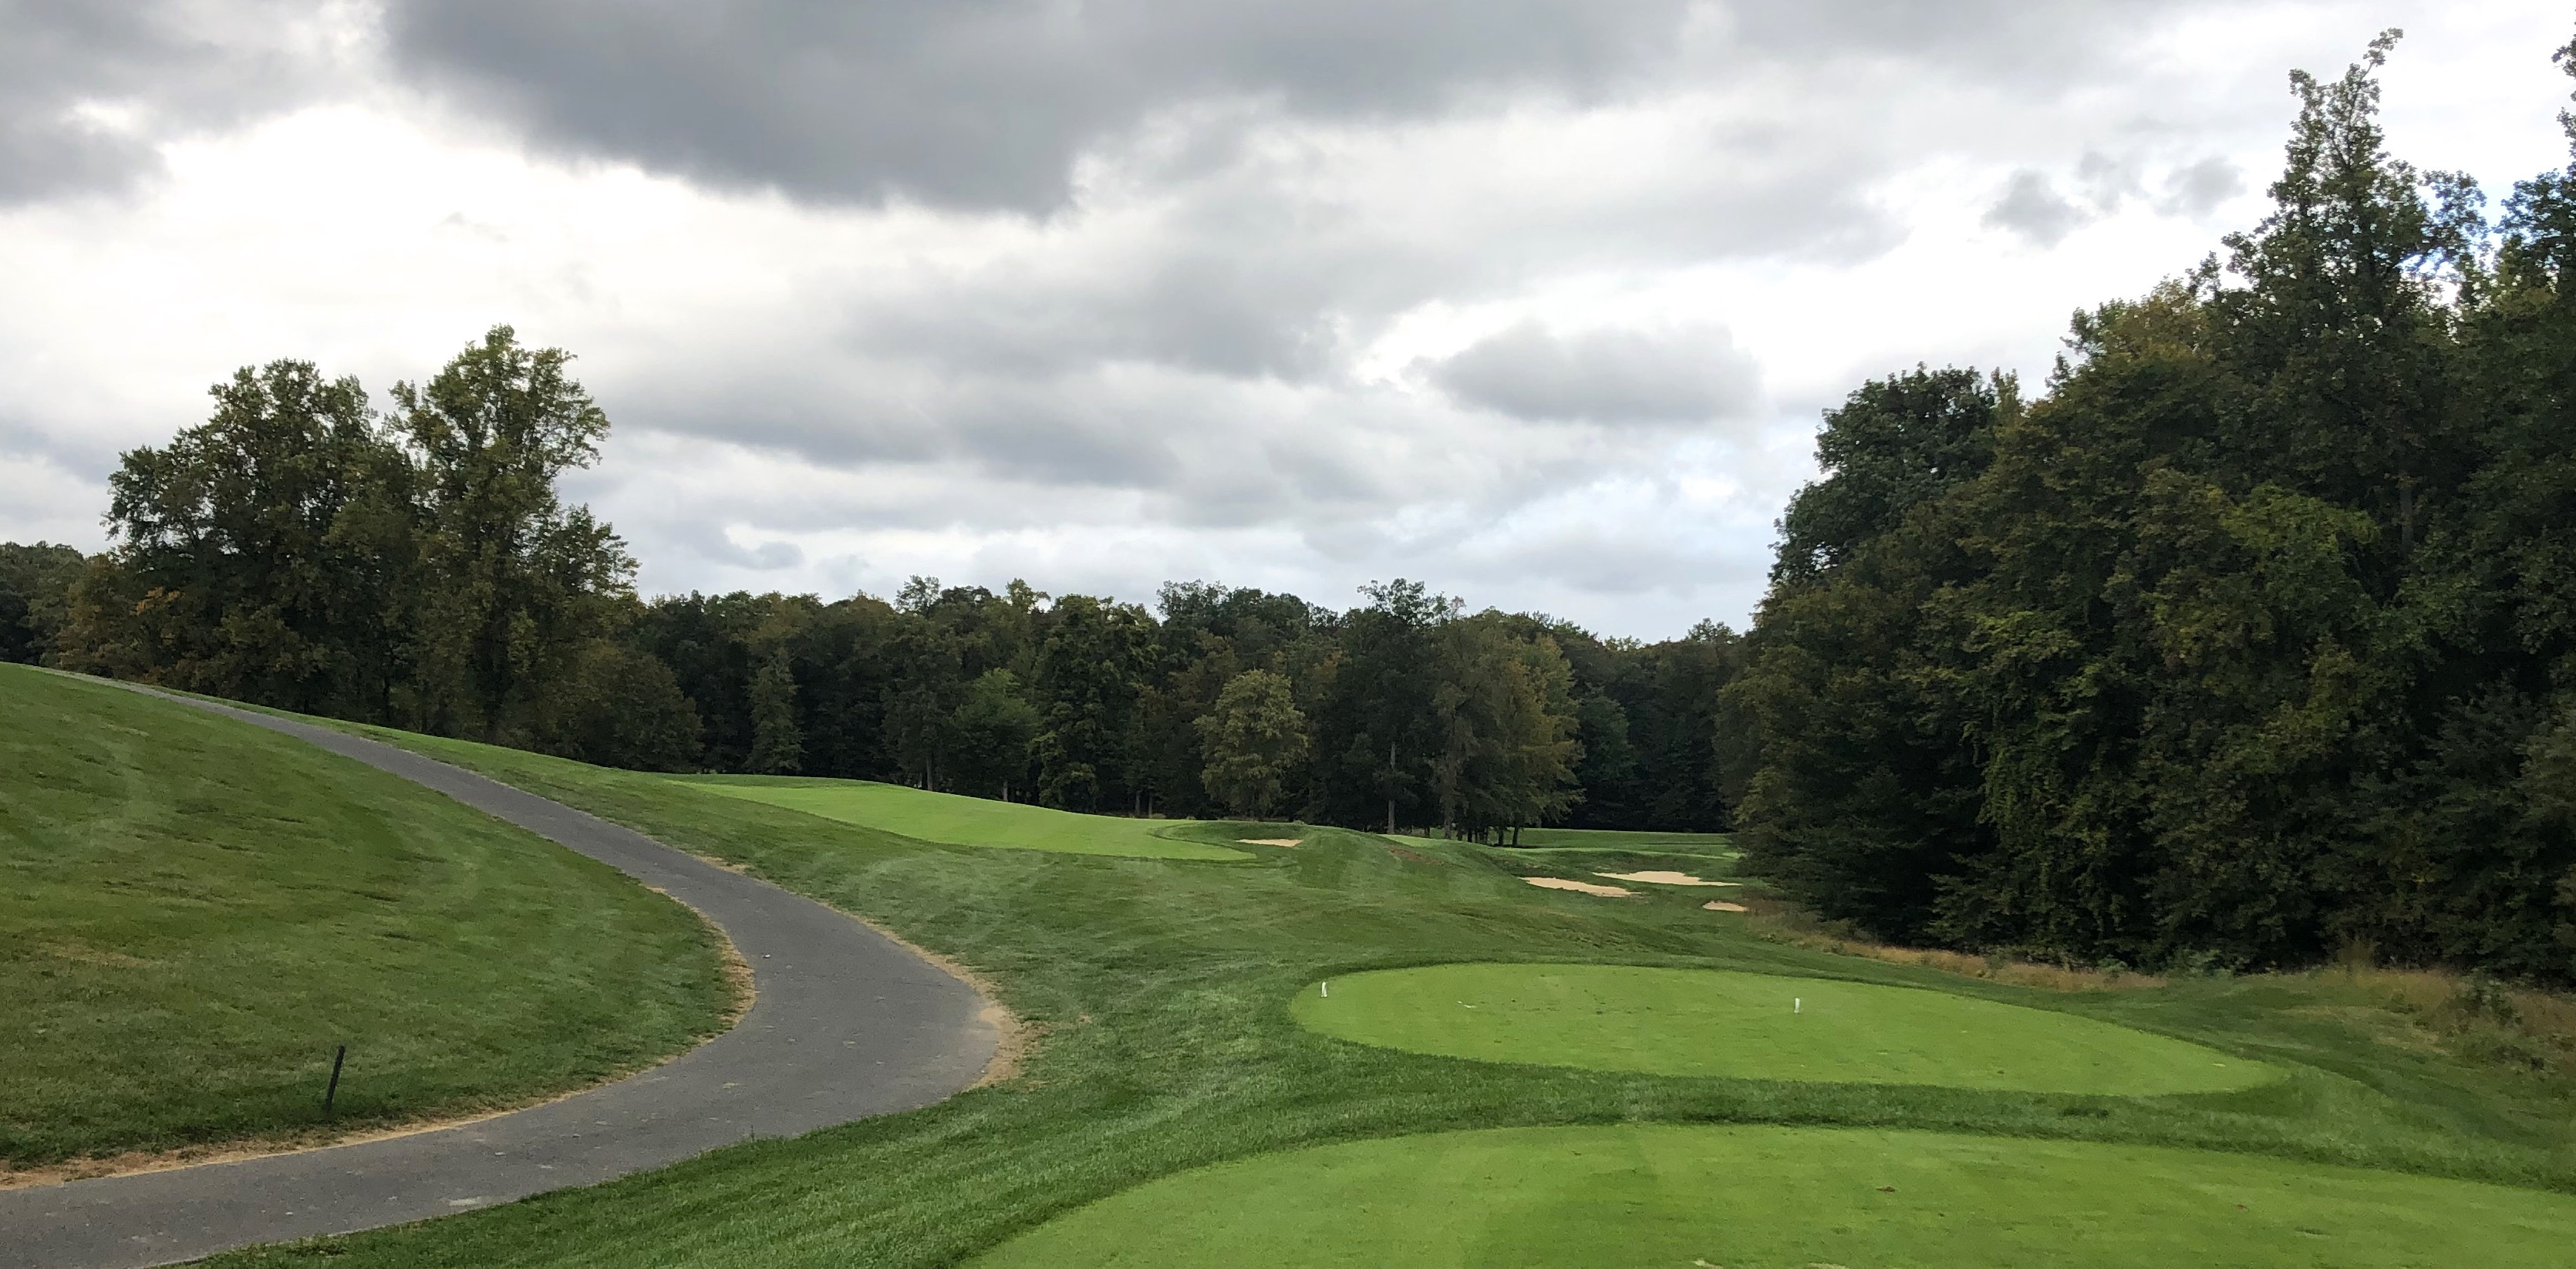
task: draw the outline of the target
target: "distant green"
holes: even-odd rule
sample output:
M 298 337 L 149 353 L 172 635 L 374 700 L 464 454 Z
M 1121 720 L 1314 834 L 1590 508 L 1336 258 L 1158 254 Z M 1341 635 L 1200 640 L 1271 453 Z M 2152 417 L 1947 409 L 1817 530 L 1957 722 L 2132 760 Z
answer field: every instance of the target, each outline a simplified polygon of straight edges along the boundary
M 1695 1265 L 1740 1269 L 2001 1269 L 2042 1266 L 2135 1269 L 2331 1266 L 2340 1269 L 2563 1266 L 2576 1239 L 2576 1196 L 2221 1152 L 1904 1131 L 1745 1126 L 1621 1125 L 1456 1132 L 1363 1141 L 1264 1155 L 1169 1176 L 1071 1212 L 971 1262 L 978 1269 L 1406 1266 L 1410 1269 L 1492 1266 L 1520 1269 L 1674 1269 Z
M 31 1165 L 77 1156 L 315 1130 L 335 1045 L 349 1046 L 336 1122 L 352 1126 L 500 1107 L 591 1082 L 677 1052 L 719 1026 L 729 1000 L 714 937 L 693 913 L 599 864 L 400 779 L 275 733 L 118 688 L 0 664 L 0 1164 Z
M 1730 854 L 1735 850 L 1727 833 L 1708 833 L 1553 828 L 1528 828 L 1518 834 L 1518 845 L 1523 848 L 1585 848 L 1627 850 L 1660 850 L 1710 854 Z
M 1244 860 L 1245 853 L 1165 834 L 1164 830 L 1188 821 L 1155 821 L 1077 813 L 1032 805 L 928 791 L 893 784 L 820 778 L 723 776 L 678 778 L 693 788 L 933 842 L 1043 850 L 1067 853 L 1183 860 Z
M 1306 989 L 1291 1007 L 1300 1023 L 1329 1036 L 1388 1048 L 1482 1060 L 1680 1076 L 1919 1085 L 2042 1092 L 2141 1095 L 2227 1091 L 2269 1082 L 2279 1071 L 2195 1044 L 2070 1014 L 1927 990 L 1827 979 L 1725 971 L 1606 965 L 1452 964 L 1352 974 Z

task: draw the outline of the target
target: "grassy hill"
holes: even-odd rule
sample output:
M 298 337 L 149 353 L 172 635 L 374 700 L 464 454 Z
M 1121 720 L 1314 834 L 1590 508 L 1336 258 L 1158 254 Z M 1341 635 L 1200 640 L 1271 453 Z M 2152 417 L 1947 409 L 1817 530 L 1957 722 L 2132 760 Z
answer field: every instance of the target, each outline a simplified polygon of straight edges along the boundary
M 1022 1080 L 973 1091 L 924 1111 L 718 1152 L 660 1172 L 436 1222 L 223 1259 L 225 1265 L 319 1262 L 355 1266 L 938 1266 L 1070 1244 L 1013 1241 L 1073 1212 L 1168 1211 L 1153 1194 L 1177 1193 L 1222 1225 L 1203 1196 L 1237 1194 L 1211 1164 L 1293 1168 L 1297 1149 L 1477 1129 L 1674 1124 L 1803 1125 L 1765 1130 L 1807 1151 L 1839 1124 L 1972 1156 L 2041 1141 L 2071 1158 L 2118 1160 L 2155 1147 L 2188 1150 L 2171 1192 L 2232 1196 L 2196 1214 L 2155 1210 L 2135 1229 L 2152 1244 L 2159 1221 L 2245 1219 L 2266 1232 L 2216 1242 L 2269 1265 L 2267 1248 L 2308 1248 L 2301 1224 L 2348 1200 L 2411 1213 L 2432 1229 L 2458 1217 L 2456 1179 L 2523 1224 L 2483 1233 L 2493 1243 L 2564 1230 L 2576 1196 L 2576 1087 L 2562 1033 L 2542 1025 L 2543 998 L 2519 997 L 2519 1023 L 2491 989 L 2355 971 L 2286 976 L 2120 979 L 2121 989 L 2044 990 L 1765 942 L 1734 916 L 1700 909 L 1708 890 L 1646 886 L 1631 900 L 1542 891 L 1518 880 L 1543 862 L 1524 852 L 1312 828 L 1295 850 L 1244 846 L 1253 859 L 1233 866 L 947 845 L 537 755 L 414 737 L 397 740 L 658 835 L 863 915 L 983 971 L 1040 1035 Z M 1335 1040 L 1298 1024 L 1290 1004 L 1325 978 L 1448 961 L 1593 962 L 1711 968 L 1922 988 L 2127 1026 L 2265 1063 L 2282 1077 L 2254 1088 L 2158 1096 L 1689 1076 L 1480 1061 Z M 1620 1238 L 1616 1220 L 1794 1220 L 1796 1204 L 1722 1209 L 1683 1172 L 1659 1189 L 1651 1153 L 1608 1159 L 1615 1180 L 1551 1189 L 1544 1155 L 1496 1166 L 1531 1204 L 1514 1217 L 1592 1233 L 1461 1263 L 1591 1264 Z M 2059 1192 L 1923 1208 L 1921 1219 L 2018 1220 L 2040 1211 L 2120 1210 L 2126 1165 L 2103 1164 Z M 1815 1210 L 1879 1223 L 1879 1186 L 1904 1184 L 1898 1207 L 1923 1207 L 1900 1176 L 1816 1201 Z M 1213 846 L 1270 834 L 1239 824 L 1177 829 Z M 2262 1194 L 2312 1190 L 2315 1209 L 2264 1210 Z M 1816 1173 L 1856 1184 L 1882 1165 L 1865 1158 Z M 1220 1182 L 1178 1192 L 1137 1188 L 1197 1174 Z M 2317 1189 L 2354 1167 L 2377 1189 Z M 1558 860 L 1567 875 L 1587 877 L 1602 853 Z M 1340 1249 L 1359 1263 L 1390 1263 L 1384 1246 Z M 1797 1246 L 1805 1262 L 1876 1263 Z M 1292 1267 L 1301 1253 L 1271 1245 L 1261 1263 Z M 1292 1176 L 1258 1195 L 1315 1193 Z M 1317 1217 L 1318 1236 L 1358 1224 Z
M 336 1045 L 350 1046 L 334 1123 L 343 1128 L 454 1114 L 527 1101 L 655 1061 L 718 1027 L 730 1002 L 718 946 L 696 915 L 599 864 L 400 779 L 274 733 L 117 688 L 0 664 L 0 1167 L 254 1137 L 295 1137 L 323 1130 L 322 1097 Z

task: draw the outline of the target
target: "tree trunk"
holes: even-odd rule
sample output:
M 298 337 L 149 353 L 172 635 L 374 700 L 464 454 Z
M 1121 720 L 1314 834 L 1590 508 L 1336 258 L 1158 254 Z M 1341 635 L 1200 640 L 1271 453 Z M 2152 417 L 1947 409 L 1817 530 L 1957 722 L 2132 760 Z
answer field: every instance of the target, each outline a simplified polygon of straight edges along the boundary
M 1390 741 L 1386 805 L 1387 809 L 1387 824 L 1386 833 L 1391 836 L 1396 833 L 1395 816 L 1395 799 L 1394 795 L 1397 751 L 1394 743 Z

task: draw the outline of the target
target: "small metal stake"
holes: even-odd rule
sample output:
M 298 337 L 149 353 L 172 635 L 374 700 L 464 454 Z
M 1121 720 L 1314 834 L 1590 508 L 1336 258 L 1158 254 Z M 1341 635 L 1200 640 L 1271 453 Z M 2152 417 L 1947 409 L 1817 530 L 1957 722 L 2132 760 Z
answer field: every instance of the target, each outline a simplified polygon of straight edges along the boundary
M 332 1115 L 337 1089 L 346 1055 L 347 1048 L 344 1044 L 338 1046 L 332 1071 L 326 1093 L 324 1109 L 326 1117 Z

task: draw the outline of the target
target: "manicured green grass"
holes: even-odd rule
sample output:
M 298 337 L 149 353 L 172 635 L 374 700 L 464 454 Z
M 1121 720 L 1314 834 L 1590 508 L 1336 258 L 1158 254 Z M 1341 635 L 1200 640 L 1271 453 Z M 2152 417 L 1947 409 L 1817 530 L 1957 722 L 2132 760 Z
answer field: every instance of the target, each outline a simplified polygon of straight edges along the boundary
M 116 688 L 0 664 L 0 1164 L 31 1165 L 77 1156 L 316 1131 L 335 1045 L 349 1045 L 336 1122 L 347 1127 L 483 1109 L 537 1098 L 660 1059 L 718 1027 L 730 1002 L 717 944 L 694 914 L 605 867 L 406 782 L 277 734 Z
M 934 842 L 1159 859 L 1200 860 L 1243 860 L 1247 854 L 1171 834 L 1186 821 L 1153 821 L 1078 813 L 875 782 L 789 777 L 674 777 L 696 789 Z
M 2250 1087 L 2279 1077 L 2269 1066 L 2173 1039 L 2072 1015 L 1940 992 L 1819 978 L 1611 965 L 1454 964 L 1349 975 L 1300 993 L 1291 1010 L 1303 1025 L 1335 1038 L 1398 1049 L 1482 1060 L 1686 1076 L 1858 1082 L 2121 1095 L 2219 1092 Z
M 2576 1197 L 2239 1155 L 2148 1147 L 1872 1130 L 1634 1125 L 1447 1133 L 1351 1143 L 1258 1157 L 1168 1177 L 1061 1217 L 973 1262 L 976 1269 L 1051 1269 L 1119 1265 L 1206 1269 L 1400 1265 L 1420 1269 L 1478 1266 L 1579 1269 L 1713 1265 L 1734 1269 L 1815 1269 L 1816 1265 L 1961 1269 L 2079 1265 L 2094 1269 L 2333 1266 L 2337 1269 L 2413 1269 L 2441 1265 L 2526 1269 L 2564 1265 L 2576 1241 Z
M 1513 860 L 1461 842 L 1409 842 L 1315 827 L 1301 845 L 1230 866 L 937 845 L 627 773 L 458 742 L 397 738 L 839 905 L 985 972 L 1011 1007 L 1043 1030 L 1023 1077 L 921 1111 L 717 1152 L 658 1172 L 404 1228 L 222 1258 L 221 1265 L 328 1263 L 334 1269 L 457 1268 L 926 1269 L 959 1264 L 1063 1213 L 1188 1169 L 1304 1146 L 1461 1129 L 1643 1123 L 1837 1125 L 1991 1135 L 1998 1150 L 2068 1141 L 2206 1148 L 2233 1156 L 2346 1164 L 2576 1193 L 2576 1088 L 2560 1074 L 2455 1057 L 2382 993 L 2324 978 L 2184 978 L 2158 988 L 2062 994 L 1763 942 L 1738 919 L 1697 909 L 1712 891 L 1671 888 L 1626 901 L 1552 893 L 1521 884 Z M 2150 1030 L 2274 1065 L 2281 1080 L 2234 1092 L 2139 1098 L 1879 1084 L 1726 1079 L 1477 1062 L 1335 1041 L 1296 1024 L 1288 1004 L 1317 979 L 1433 962 L 1630 962 L 1919 986 Z M 1174 831 L 1211 844 L 1274 835 L 1275 828 L 1213 823 Z M 2437 1201 L 2410 1211 L 2464 1241 L 2477 1217 Z M 1729 1217 L 1790 1219 L 1797 1205 Z
M 1731 855 L 1735 849 L 1728 834 L 1553 828 L 1531 828 L 1520 831 L 1517 850 L 1542 849 L 1576 849 L 1665 851 L 1714 855 Z

